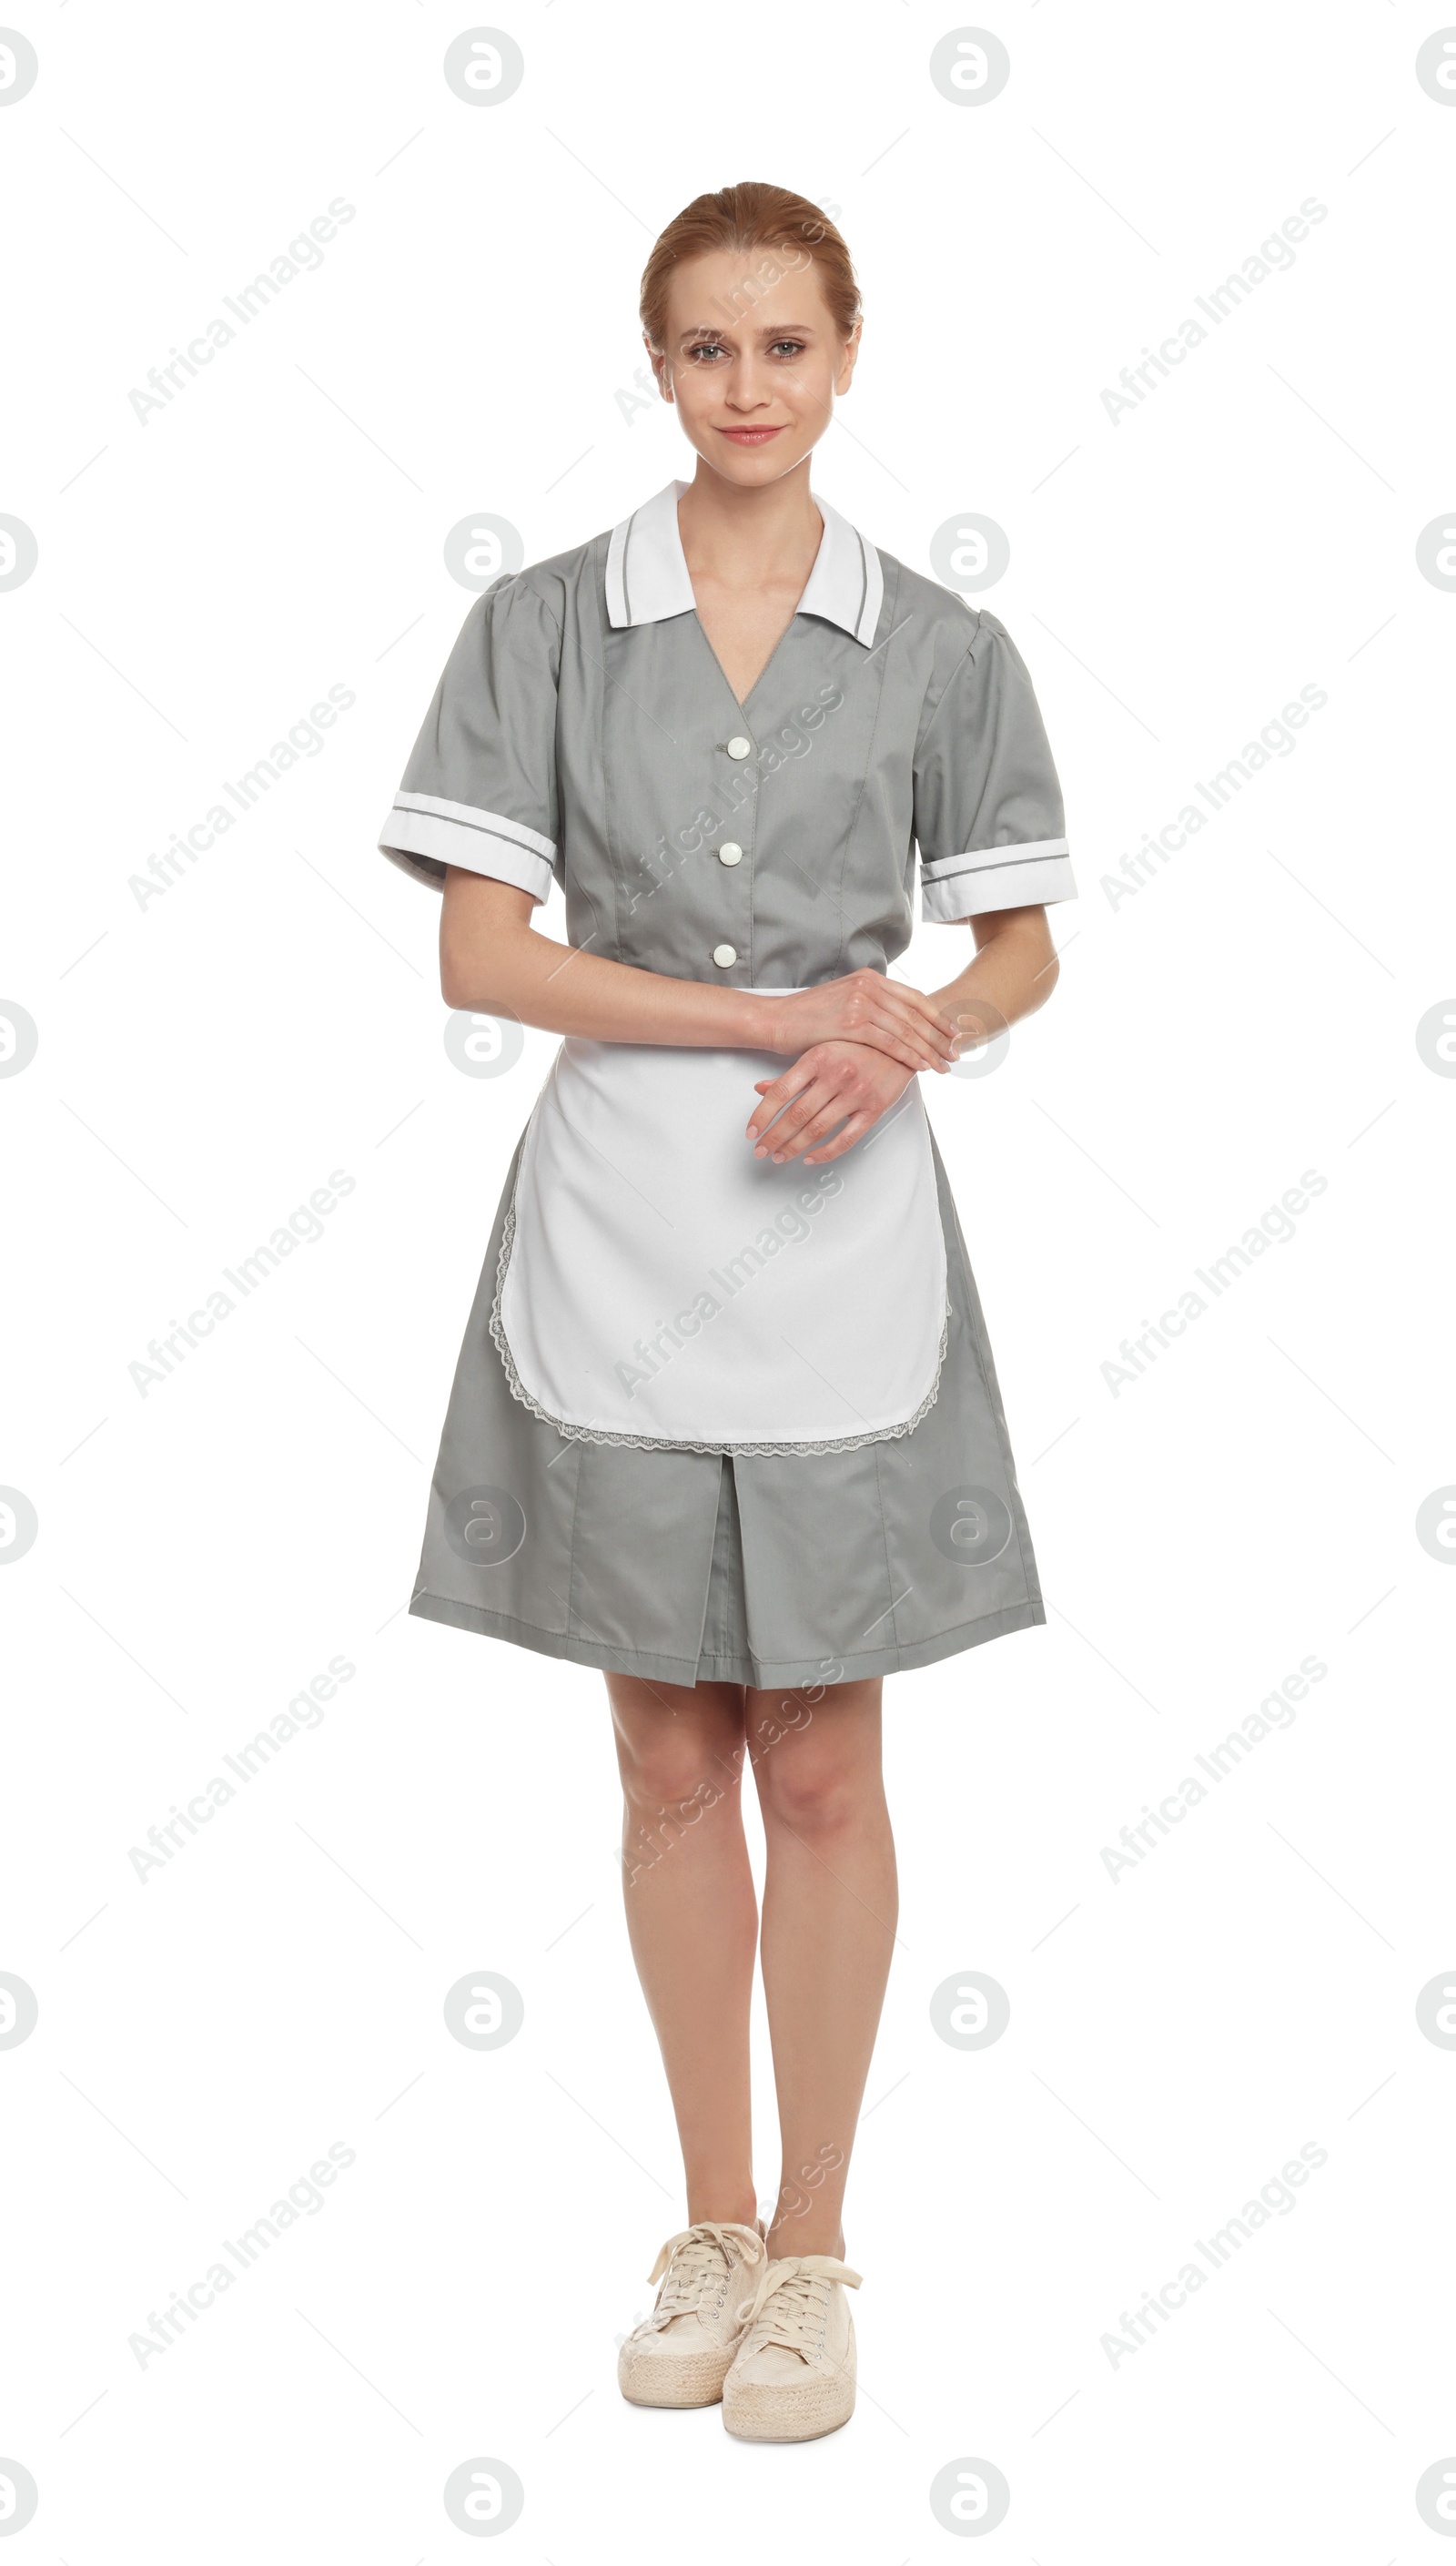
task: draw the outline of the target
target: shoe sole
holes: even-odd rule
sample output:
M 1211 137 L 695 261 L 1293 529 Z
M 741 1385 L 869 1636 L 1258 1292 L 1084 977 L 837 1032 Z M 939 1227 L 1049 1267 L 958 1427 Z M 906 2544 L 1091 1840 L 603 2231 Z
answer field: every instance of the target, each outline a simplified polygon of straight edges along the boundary
M 850 2366 L 832 2379 L 799 2385 L 724 2384 L 723 2424 L 732 2437 L 754 2440 L 787 2442 L 822 2438 L 843 2428 L 852 2417 L 855 2401 L 855 2372 Z
M 627 2402 L 651 2408 L 682 2410 L 702 2408 L 720 2403 L 731 2354 L 719 2360 L 707 2355 L 678 2360 L 670 2356 L 652 2356 L 645 2360 L 630 2362 L 619 2355 L 617 2375 L 620 2393 Z

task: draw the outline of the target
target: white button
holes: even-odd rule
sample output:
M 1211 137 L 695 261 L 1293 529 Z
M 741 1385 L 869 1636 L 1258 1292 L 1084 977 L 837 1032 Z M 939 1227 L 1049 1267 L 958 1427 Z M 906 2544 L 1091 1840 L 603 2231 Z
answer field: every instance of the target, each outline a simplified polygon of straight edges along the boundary
M 745 759 L 751 754 L 752 742 L 747 738 L 740 735 L 729 739 L 726 744 L 727 754 L 735 760 Z
M 741 846 L 733 842 L 724 842 L 717 851 L 719 863 L 729 868 L 737 866 L 742 860 L 743 850 Z
M 712 959 L 718 967 L 726 969 L 735 964 L 738 958 L 736 948 L 727 943 L 721 943 L 713 949 Z

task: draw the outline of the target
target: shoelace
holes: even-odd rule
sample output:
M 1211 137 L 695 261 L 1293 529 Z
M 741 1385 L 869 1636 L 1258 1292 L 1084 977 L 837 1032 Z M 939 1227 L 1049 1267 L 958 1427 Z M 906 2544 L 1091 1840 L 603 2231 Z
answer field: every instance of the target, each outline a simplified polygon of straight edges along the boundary
M 771 2344 L 781 2346 L 809 2362 L 820 2346 L 831 2287 L 837 2282 L 858 2288 L 862 2277 L 836 2257 L 814 2255 L 770 2261 L 759 2277 L 753 2296 L 741 2304 L 736 2314 L 745 2331 L 739 2357 L 756 2352 Z
M 754 2229 L 735 2223 L 701 2222 L 666 2240 L 647 2279 L 663 2282 L 654 2311 L 635 2332 L 659 2331 L 677 2316 L 697 2313 L 709 2288 L 724 2279 L 725 2265 L 730 2274 L 738 2260 L 752 2267 L 767 2260 L 764 2243 Z

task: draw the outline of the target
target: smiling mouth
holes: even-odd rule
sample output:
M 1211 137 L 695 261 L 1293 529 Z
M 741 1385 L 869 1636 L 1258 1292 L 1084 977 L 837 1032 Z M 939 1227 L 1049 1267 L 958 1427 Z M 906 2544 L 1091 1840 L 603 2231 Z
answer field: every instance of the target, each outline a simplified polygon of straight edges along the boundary
M 728 428 L 718 431 L 732 441 L 746 446 L 766 443 L 783 431 L 782 425 L 754 428 Z

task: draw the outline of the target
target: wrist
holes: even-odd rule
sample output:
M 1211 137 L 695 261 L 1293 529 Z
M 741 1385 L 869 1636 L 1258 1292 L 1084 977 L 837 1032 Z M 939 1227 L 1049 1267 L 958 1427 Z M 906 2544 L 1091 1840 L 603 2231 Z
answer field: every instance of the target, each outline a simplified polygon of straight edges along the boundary
M 774 1022 L 776 1007 L 783 1003 L 751 991 L 733 992 L 736 1004 L 736 1047 L 752 1051 L 781 1051 L 784 1047 L 781 1038 L 782 1026 Z

